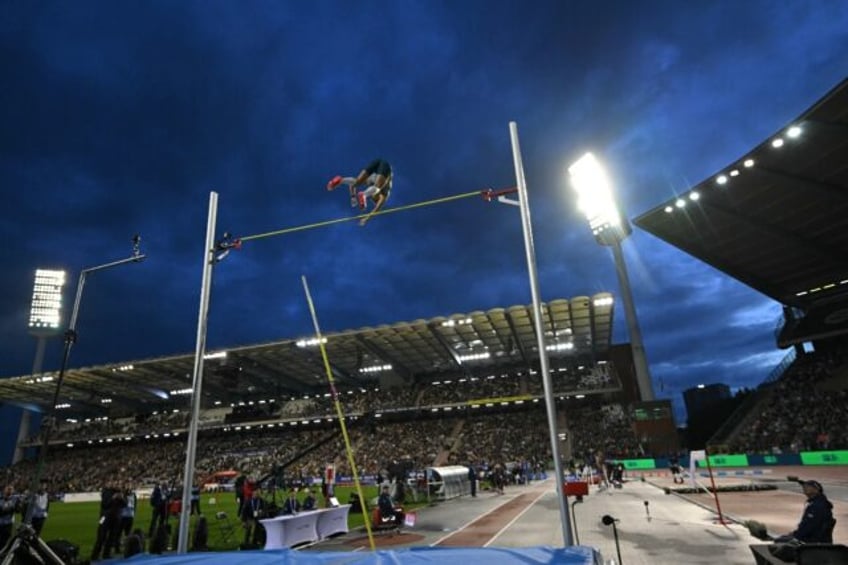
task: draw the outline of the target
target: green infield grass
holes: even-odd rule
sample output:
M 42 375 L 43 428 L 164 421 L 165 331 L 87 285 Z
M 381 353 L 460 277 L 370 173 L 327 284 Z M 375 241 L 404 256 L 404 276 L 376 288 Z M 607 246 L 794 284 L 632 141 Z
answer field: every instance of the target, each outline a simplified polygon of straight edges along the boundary
M 49 514 L 42 533 L 42 540 L 64 539 L 80 547 L 79 559 L 88 559 L 95 544 L 99 515 L 99 502 L 77 502 L 71 503 L 51 502 L 49 509 Z M 203 515 L 207 518 L 209 530 L 208 544 L 211 551 L 224 551 L 237 549 L 244 538 L 244 529 L 237 515 L 236 499 L 232 492 L 202 493 L 200 508 Z M 145 542 L 151 519 L 152 509 L 147 499 L 139 499 L 133 529 L 141 528 L 145 535 Z M 355 488 L 339 486 L 335 490 L 336 497 L 342 503 L 347 503 L 355 492 Z M 363 492 L 370 509 L 376 504 L 378 490 L 376 486 L 363 486 Z M 349 513 L 348 528 L 352 530 L 364 526 L 363 514 L 359 513 Z M 426 500 L 416 503 L 408 496 L 403 508 L 411 510 L 428 504 Z M 173 531 L 177 531 L 177 518 L 172 516 L 169 520 Z M 276 497 L 278 505 L 282 505 L 284 498 L 279 492 Z M 190 523 L 193 530 L 197 518 L 195 515 Z M 264 498 L 270 501 L 272 496 L 266 492 Z M 318 494 L 319 504 L 323 501 Z

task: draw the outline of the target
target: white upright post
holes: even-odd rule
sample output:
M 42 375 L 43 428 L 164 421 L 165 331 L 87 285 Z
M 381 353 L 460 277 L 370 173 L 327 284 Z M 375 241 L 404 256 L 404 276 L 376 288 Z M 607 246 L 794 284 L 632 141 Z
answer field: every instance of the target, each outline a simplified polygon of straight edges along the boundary
M 188 539 L 191 502 L 191 492 L 194 482 L 194 472 L 199 415 L 201 400 L 203 368 L 206 345 L 207 327 L 213 268 L 216 253 L 215 238 L 218 193 L 212 191 L 210 195 L 206 237 L 203 258 L 202 282 L 199 309 L 195 358 L 192 382 L 191 411 L 187 443 L 180 519 L 179 528 L 178 553 L 182 554 L 188 552 Z
M 564 476 L 556 429 L 556 412 L 549 369 L 548 357 L 545 342 L 536 266 L 531 220 L 525 179 L 516 122 L 509 122 L 510 132 L 524 238 L 528 270 L 533 304 L 535 328 L 539 353 L 552 452 L 555 470 L 555 482 L 561 518 L 564 545 L 569 546 L 573 545 L 571 523 L 564 488 Z

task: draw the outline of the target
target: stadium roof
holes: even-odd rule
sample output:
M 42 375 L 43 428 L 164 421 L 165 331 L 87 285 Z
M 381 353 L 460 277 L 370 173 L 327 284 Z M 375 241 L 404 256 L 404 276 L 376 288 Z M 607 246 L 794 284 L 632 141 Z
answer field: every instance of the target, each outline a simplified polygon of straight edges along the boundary
M 847 78 L 796 119 L 754 148 L 685 193 L 636 218 L 633 223 L 783 304 L 808 309 L 819 302 L 848 294 L 848 125 L 848 82 Z
M 496 372 L 525 370 L 538 365 L 539 357 L 532 314 L 532 304 L 475 312 L 325 334 L 327 354 L 338 389 L 377 386 L 383 373 L 391 373 L 394 379 L 408 383 L 438 378 L 485 375 Z M 204 408 L 236 402 L 323 393 L 328 391 L 326 372 L 316 338 L 306 338 L 230 348 L 225 351 L 207 351 L 202 388 Z M 192 383 L 193 354 L 66 370 L 59 405 L 68 409 L 62 415 L 118 415 L 148 413 L 158 410 L 185 407 Z M 606 293 L 555 300 L 543 304 L 546 344 L 552 369 L 590 360 L 606 360 L 610 349 L 614 307 L 612 294 Z M 53 400 L 58 372 L 0 379 L 0 400 L 45 410 Z

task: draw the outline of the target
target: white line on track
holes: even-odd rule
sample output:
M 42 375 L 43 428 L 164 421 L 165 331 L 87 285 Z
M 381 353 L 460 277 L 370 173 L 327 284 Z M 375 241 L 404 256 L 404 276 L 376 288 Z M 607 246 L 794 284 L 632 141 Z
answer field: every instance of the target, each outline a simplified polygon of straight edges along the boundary
M 502 528 L 488 541 L 482 547 L 488 547 L 492 543 L 507 529 L 511 526 L 529 510 L 532 506 L 536 504 L 539 500 L 543 496 L 549 492 L 547 491 L 543 491 L 520 513 L 507 524 Z
M 462 531 L 475 522 L 486 516 L 495 512 L 510 501 L 504 501 L 502 504 L 489 511 L 474 518 L 464 524 L 455 530 L 438 539 L 429 545 L 431 547 L 435 546 L 454 535 Z M 522 515 L 547 492 L 547 490 L 543 490 L 539 496 L 523 511 L 519 514 L 519 518 Z M 540 485 L 546 483 L 547 479 L 538 482 Z M 503 529 L 494 536 L 497 537 L 503 530 Z M 507 527 L 512 524 L 513 521 L 505 527 Z M 487 544 L 482 547 L 486 547 L 488 543 Z

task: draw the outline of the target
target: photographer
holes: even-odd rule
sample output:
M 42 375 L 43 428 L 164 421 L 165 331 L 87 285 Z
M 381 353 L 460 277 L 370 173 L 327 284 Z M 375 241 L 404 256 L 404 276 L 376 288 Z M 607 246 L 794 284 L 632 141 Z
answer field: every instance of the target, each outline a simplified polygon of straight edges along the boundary
M 104 560 L 111 558 L 112 552 L 119 549 L 121 517 L 122 511 L 126 504 L 123 491 L 115 487 L 113 481 L 101 490 L 100 516 L 95 544 L 91 556 L 92 561 L 99 560 L 102 551 Z
M 31 519 L 31 523 L 36 534 L 40 536 L 44 525 L 48 515 L 49 500 L 49 496 L 47 492 L 45 481 L 41 481 L 40 486 L 33 499 L 34 506 Z
M 150 498 L 150 502 L 152 509 L 151 521 L 148 531 L 148 537 L 153 537 L 158 524 L 161 528 L 165 523 L 167 514 L 167 484 L 161 481 L 161 484 L 156 484 L 153 489 Z
M 137 496 L 133 489 L 131 484 L 127 482 L 124 487 L 123 495 L 126 503 L 121 512 L 120 524 L 119 528 L 124 537 L 127 538 L 131 535 L 133 528 L 135 514 L 135 510 L 137 503 Z
M 775 539 L 775 543 L 784 543 L 796 540 L 803 543 L 832 543 L 832 532 L 834 521 L 831 502 L 825 497 L 822 486 L 818 481 L 812 480 L 799 481 L 807 499 L 801 519 L 796 529 L 790 533 Z

